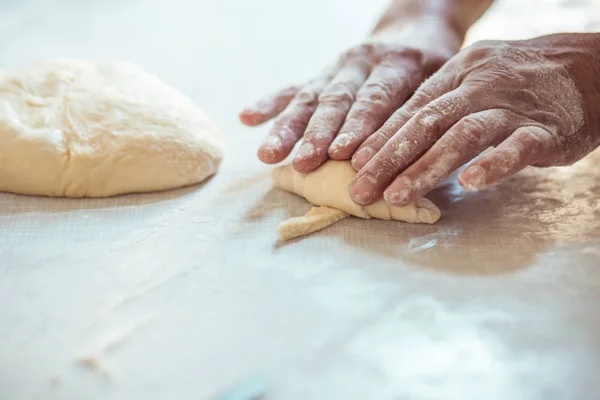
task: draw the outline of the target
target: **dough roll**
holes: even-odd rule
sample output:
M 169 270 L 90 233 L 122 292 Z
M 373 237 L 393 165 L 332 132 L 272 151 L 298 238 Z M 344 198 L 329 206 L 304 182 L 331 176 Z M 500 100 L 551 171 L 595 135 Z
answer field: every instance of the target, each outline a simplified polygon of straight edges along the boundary
M 424 223 L 433 224 L 441 217 L 440 209 L 428 199 L 422 198 L 409 205 L 401 207 L 390 206 L 382 199 L 371 205 L 363 207 L 353 201 L 349 193 L 349 187 L 356 174 L 349 161 L 334 161 L 330 160 L 316 170 L 308 174 L 302 174 L 294 170 L 291 164 L 273 168 L 272 175 L 273 186 L 296 194 L 304 198 L 314 205 L 331 207 L 360 218 L 374 218 L 386 220 L 395 220 L 413 223 Z

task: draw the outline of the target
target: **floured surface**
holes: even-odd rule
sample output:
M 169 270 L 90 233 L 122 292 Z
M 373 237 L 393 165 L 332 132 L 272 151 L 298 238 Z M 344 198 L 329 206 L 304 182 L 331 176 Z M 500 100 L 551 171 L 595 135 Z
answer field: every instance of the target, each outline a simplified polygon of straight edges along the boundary
M 253 153 L 267 129 L 252 132 L 239 126 L 233 115 L 256 95 L 309 76 L 322 67 L 335 51 L 359 40 L 379 10 L 363 1 L 321 1 L 307 8 L 306 2 L 236 2 L 241 18 L 232 18 L 231 3 L 174 1 L 167 8 L 159 0 L 119 2 L 57 1 L 54 8 L 32 0 L 14 3 L 0 18 L 11 15 L 11 23 L 0 24 L 1 65 L 12 68 L 33 60 L 67 54 L 83 58 L 128 59 L 158 75 L 204 108 L 227 134 L 228 152 L 220 173 L 204 185 L 170 192 L 94 200 L 45 199 L 0 194 L 0 391 L 4 398 L 162 399 L 167 398 L 207 398 L 239 382 L 239 390 L 259 387 L 288 400 L 290 391 L 306 399 L 305 390 L 331 394 L 326 398 L 352 399 L 367 391 L 378 398 L 447 398 L 476 399 L 596 398 L 600 392 L 596 371 L 600 370 L 600 210 L 600 157 L 598 153 L 571 168 L 541 171 L 529 170 L 497 188 L 478 194 L 466 193 L 453 183 L 444 184 L 428 197 L 440 207 L 444 216 L 436 225 L 393 224 L 386 221 L 347 219 L 304 240 L 277 246 L 276 226 L 288 216 L 304 214 L 310 207 L 304 200 L 270 189 L 270 167 L 258 164 Z M 583 10 L 584 2 L 571 2 L 560 11 L 560 1 L 546 1 L 550 15 L 523 10 L 547 25 L 550 17 L 574 30 L 595 15 Z M 320 30 L 293 32 L 288 27 L 309 20 Z M 338 33 L 349 25 L 357 28 L 345 36 Z M 256 11 L 267 4 L 271 12 Z

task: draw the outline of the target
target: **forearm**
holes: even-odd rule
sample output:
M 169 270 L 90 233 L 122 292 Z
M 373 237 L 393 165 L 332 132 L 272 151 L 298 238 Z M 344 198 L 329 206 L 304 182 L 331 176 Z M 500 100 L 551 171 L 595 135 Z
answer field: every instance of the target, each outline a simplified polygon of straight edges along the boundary
M 419 25 L 425 25 L 451 36 L 447 39 L 457 51 L 462 44 L 467 31 L 487 10 L 494 0 L 392 0 L 390 5 L 373 30 L 374 36 L 405 29 L 410 26 Z M 421 32 L 424 37 L 431 36 L 432 32 L 426 30 Z

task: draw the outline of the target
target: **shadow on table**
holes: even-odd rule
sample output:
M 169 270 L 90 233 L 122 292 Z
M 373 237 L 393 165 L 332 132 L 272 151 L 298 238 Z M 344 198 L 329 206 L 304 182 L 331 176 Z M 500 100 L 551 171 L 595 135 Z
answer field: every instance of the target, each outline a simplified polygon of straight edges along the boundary
M 204 187 L 213 178 L 210 178 L 203 182 L 181 188 L 148 193 L 138 193 L 121 195 L 103 198 L 66 198 L 23 195 L 0 192 L 0 216 L 5 216 L 23 213 L 48 212 L 53 213 L 67 212 L 81 210 L 89 210 L 110 208 L 139 206 L 163 202 L 178 198 L 187 195 Z
M 600 195 L 600 153 L 570 167 L 545 169 L 527 169 L 498 186 L 481 192 L 467 192 L 458 186 L 455 175 L 441 184 L 427 196 L 442 209 L 442 218 L 434 225 L 416 225 L 374 220 L 347 219 L 314 235 L 318 237 L 336 238 L 355 249 L 361 249 L 389 259 L 400 259 L 412 265 L 466 275 L 493 275 L 509 273 L 535 264 L 535 259 L 548 248 L 573 243 L 596 241 L 600 236 L 600 208 L 598 202 Z M 310 208 L 300 199 L 297 199 L 307 207 L 298 211 L 299 205 L 289 200 L 293 195 L 271 190 L 247 216 L 251 220 L 261 219 L 267 210 L 283 207 L 289 215 L 301 215 Z M 306 239 L 299 239 L 274 245 L 276 250 L 292 245 Z

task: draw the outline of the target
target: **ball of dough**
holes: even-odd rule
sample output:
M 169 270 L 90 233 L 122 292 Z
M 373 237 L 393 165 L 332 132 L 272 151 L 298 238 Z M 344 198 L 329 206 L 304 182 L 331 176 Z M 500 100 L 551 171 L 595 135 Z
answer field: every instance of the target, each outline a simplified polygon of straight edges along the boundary
M 77 197 L 102 197 L 134 192 L 143 192 L 168 189 L 197 183 L 216 173 L 222 159 L 222 147 L 215 124 L 189 99 L 151 74 L 131 64 L 122 62 L 99 64 L 75 60 L 58 60 L 38 63 L 22 70 L 0 71 L 0 191 L 34 195 Z

